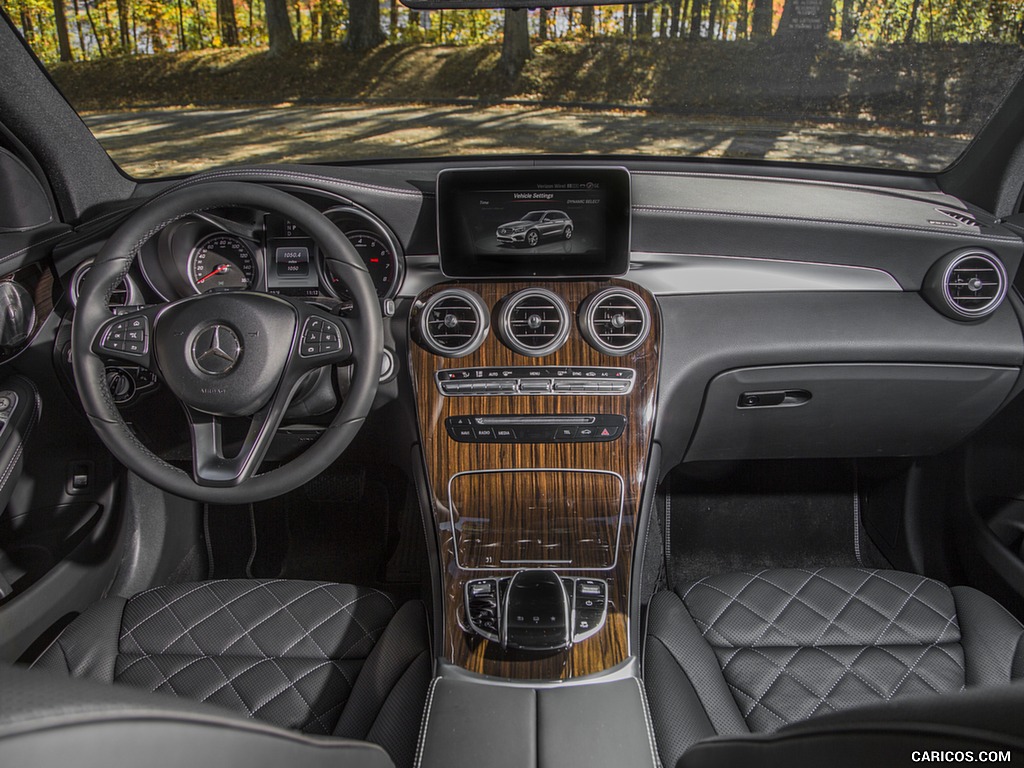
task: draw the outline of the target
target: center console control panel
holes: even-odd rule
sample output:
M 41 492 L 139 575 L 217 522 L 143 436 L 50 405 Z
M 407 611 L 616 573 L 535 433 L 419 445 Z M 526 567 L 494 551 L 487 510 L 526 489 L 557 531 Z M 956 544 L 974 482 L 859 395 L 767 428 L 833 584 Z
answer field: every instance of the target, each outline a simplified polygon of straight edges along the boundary
M 551 650 L 563 648 L 586 639 L 597 633 L 605 623 L 607 616 L 607 583 L 599 578 L 561 577 L 551 570 L 518 571 L 513 577 L 475 579 L 465 584 L 465 611 L 470 630 L 483 638 L 502 643 L 502 647 L 524 650 Z
M 625 395 L 632 391 L 636 372 L 629 368 L 564 366 L 560 367 L 514 367 L 487 367 L 438 370 L 435 375 L 439 391 L 446 396 L 489 395 L 509 396 L 522 395 Z
M 625 429 L 625 416 L 600 414 L 556 415 L 488 415 L 449 417 L 444 421 L 449 437 L 458 442 L 519 443 L 576 442 L 610 442 L 620 437 Z

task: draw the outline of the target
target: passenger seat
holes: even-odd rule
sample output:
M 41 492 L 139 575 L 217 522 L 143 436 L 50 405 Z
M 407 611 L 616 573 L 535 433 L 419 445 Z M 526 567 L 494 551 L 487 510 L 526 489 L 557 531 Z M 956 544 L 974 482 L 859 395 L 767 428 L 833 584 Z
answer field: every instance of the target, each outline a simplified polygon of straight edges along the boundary
M 654 596 L 649 606 L 644 656 L 644 677 L 661 761 L 671 768 L 692 745 L 718 735 L 767 734 L 816 717 L 879 703 L 1007 684 L 1024 678 L 1024 627 L 994 600 L 970 587 L 948 587 L 934 580 L 903 572 L 854 568 L 823 568 L 815 570 L 781 569 L 716 575 Z M 704 745 L 694 753 L 709 754 Z

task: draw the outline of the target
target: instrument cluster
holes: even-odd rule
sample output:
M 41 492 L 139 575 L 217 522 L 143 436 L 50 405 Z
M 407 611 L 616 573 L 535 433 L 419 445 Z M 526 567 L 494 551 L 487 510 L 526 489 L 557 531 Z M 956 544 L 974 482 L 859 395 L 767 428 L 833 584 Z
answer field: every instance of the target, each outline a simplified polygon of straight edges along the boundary
M 302 298 L 347 301 L 347 291 L 326 268 L 318 244 L 291 221 L 279 215 L 254 210 L 231 208 L 192 215 L 170 225 L 146 244 L 139 257 L 139 266 L 149 286 L 166 301 L 190 295 L 221 290 L 254 290 Z M 370 211 L 350 204 L 340 204 L 323 211 L 348 238 L 366 266 L 380 298 L 392 298 L 398 290 L 404 270 L 404 257 L 397 239 L 386 225 Z

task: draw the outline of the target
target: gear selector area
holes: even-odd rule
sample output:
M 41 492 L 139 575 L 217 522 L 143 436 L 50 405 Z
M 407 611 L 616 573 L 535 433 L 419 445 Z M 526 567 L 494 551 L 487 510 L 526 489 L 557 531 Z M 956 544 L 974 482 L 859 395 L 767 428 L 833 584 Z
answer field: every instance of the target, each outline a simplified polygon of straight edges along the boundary
M 596 633 L 604 625 L 607 614 L 607 583 L 600 579 L 565 577 L 550 569 L 521 570 L 510 577 L 471 580 L 465 586 L 465 608 L 468 626 L 472 632 L 489 640 L 499 642 L 505 648 L 528 651 L 549 651 L 563 649 Z

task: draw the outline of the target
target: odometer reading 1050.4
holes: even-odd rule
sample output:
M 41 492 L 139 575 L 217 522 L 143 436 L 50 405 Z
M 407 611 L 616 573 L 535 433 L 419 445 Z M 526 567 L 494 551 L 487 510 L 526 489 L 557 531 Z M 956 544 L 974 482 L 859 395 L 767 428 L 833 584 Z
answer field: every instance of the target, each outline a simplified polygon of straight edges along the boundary
M 256 277 L 255 255 L 250 246 L 242 239 L 233 235 L 219 234 L 207 237 L 196 246 L 189 258 L 188 270 L 190 283 L 195 290 L 200 293 L 218 289 L 247 290 L 254 284 Z

